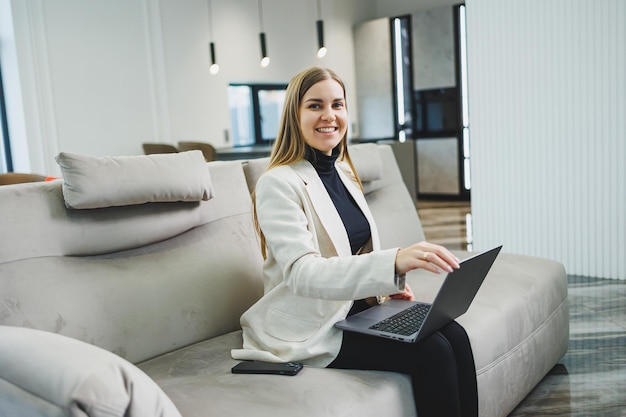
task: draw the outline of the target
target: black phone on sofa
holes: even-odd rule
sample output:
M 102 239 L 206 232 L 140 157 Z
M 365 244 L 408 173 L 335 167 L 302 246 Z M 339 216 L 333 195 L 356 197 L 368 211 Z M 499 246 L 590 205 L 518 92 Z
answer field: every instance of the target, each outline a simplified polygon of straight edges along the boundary
M 242 361 L 231 369 L 232 373 L 241 374 L 270 374 L 294 376 L 303 369 L 303 364 L 298 362 L 276 363 L 256 361 Z

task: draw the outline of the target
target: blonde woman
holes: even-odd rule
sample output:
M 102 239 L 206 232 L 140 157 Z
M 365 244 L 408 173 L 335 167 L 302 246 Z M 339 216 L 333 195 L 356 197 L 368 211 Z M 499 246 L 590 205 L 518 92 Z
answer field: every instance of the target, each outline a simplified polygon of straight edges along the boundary
M 258 181 L 254 195 L 255 218 L 264 258 L 264 296 L 242 315 L 243 348 L 231 351 L 234 359 L 274 362 L 302 362 L 310 366 L 394 371 L 412 375 L 416 408 L 420 417 L 437 416 L 476 416 L 478 411 L 474 362 L 468 338 L 462 327 L 455 322 L 418 343 L 412 344 L 340 331 L 333 324 L 349 315 L 368 307 L 381 295 L 410 299 L 414 296 L 403 278 L 406 272 L 420 267 L 435 273 L 458 268 L 458 259 L 444 247 L 426 241 L 404 248 L 381 249 L 375 223 L 364 197 L 360 180 L 349 157 L 347 139 L 348 117 L 344 84 L 332 70 L 313 67 L 298 73 L 289 83 L 280 127 L 267 170 Z

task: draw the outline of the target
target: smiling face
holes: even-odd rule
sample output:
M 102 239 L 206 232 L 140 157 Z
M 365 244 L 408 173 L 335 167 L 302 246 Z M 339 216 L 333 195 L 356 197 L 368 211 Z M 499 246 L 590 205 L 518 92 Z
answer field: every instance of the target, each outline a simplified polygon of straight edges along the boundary
M 299 112 L 301 131 L 305 141 L 310 146 L 330 156 L 333 149 L 339 144 L 346 134 L 347 130 L 348 120 L 344 91 L 341 85 L 333 79 L 326 79 L 315 84 L 305 93 L 302 99 Z

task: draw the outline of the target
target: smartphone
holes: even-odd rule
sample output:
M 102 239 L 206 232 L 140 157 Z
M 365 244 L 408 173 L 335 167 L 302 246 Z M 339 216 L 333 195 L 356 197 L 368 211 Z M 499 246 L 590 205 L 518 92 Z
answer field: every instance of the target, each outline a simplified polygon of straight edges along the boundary
M 297 374 L 303 368 L 303 364 L 298 362 L 277 363 L 254 361 L 243 361 L 236 365 L 231 369 L 232 373 L 245 374 L 266 374 L 287 375 L 292 376 Z

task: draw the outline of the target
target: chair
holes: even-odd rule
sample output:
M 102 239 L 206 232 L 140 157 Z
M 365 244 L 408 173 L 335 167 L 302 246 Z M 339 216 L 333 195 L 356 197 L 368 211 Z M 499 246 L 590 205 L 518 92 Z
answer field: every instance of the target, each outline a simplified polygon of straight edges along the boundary
M 216 159 L 216 150 L 214 146 L 208 143 L 202 142 L 198 142 L 182 141 L 178 143 L 178 147 L 179 151 L 200 150 L 203 154 L 206 161 L 208 162 L 212 161 Z
M 25 173 L 20 173 L 10 172 L 0 174 L 0 185 L 7 185 L 24 183 L 46 181 L 46 176 L 41 175 L 37 174 Z
M 174 145 L 161 143 L 143 143 L 142 145 L 145 155 L 155 154 L 172 153 L 177 153 L 178 149 Z

